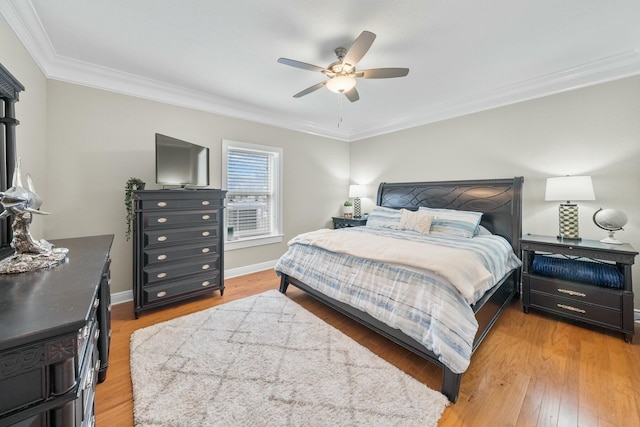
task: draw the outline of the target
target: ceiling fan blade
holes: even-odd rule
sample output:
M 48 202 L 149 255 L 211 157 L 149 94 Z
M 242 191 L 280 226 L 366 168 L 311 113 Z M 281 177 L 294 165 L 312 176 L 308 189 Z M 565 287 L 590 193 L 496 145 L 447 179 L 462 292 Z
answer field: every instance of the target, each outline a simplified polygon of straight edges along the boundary
M 353 43 L 345 55 L 342 62 L 344 66 L 344 64 L 348 64 L 354 67 L 359 62 L 369 49 L 377 36 L 373 33 L 368 31 L 363 31 Z
M 312 71 L 323 72 L 327 71 L 326 69 L 318 66 L 298 61 L 286 58 L 279 58 L 276 62 L 283 64 L 302 69 Z
M 299 98 L 310 93 L 315 91 L 326 85 L 326 81 L 322 81 L 322 82 L 316 84 L 298 93 L 293 96 L 295 98 Z
M 353 88 L 346 92 L 344 92 L 344 94 L 350 102 L 355 102 L 359 100 L 359 95 L 355 87 L 353 87 Z
M 379 68 L 377 69 L 360 70 L 355 73 L 356 78 L 372 79 L 385 78 L 390 78 L 403 77 L 409 74 L 409 68 Z

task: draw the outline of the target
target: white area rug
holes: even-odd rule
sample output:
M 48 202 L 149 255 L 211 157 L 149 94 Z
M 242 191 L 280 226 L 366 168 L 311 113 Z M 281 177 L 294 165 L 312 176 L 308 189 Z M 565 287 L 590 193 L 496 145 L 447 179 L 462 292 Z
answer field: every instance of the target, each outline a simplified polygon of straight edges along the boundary
M 275 290 L 232 302 L 136 331 L 131 337 L 131 369 L 134 397 L 134 413 L 136 426 L 428 426 L 436 426 L 448 402 L 442 394 L 432 390 L 382 359 L 278 292 Z

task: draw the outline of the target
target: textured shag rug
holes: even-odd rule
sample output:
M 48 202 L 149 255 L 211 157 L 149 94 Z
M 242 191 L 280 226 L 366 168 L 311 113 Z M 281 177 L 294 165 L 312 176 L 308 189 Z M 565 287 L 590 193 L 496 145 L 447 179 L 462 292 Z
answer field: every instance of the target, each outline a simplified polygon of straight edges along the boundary
M 131 337 L 131 370 L 134 399 L 134 416 L 136 426 L 387 426 L 436 426 L 449 401 L 441 394 L 429 388 L 382 359 L 274 289 L 258 295 L 235 301 L 136 331 Z

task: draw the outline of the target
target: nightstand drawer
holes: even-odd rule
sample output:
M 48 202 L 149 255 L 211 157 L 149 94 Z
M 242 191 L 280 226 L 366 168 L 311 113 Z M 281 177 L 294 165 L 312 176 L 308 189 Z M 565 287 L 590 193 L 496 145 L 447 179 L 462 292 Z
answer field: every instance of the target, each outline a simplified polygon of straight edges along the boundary
M 578 301 L 618 309 L 621 305 L 622 296 L 620 291 L 596 287 L 592 285 L 583 285 L 578 283 L 528 274 L 523 274 L 523 280 L 528 281 L 528 286 L 531 292 L 543 292 L 555 296 L 565 298 L 569 300 Z
M 618 328 L 622 328 L 622 315 L 621 311 L 601 306 L 543 293 L 536 292 L 532 291 L 530 295 L 530 302 L 532 307 L 536 307 L 565 316 L 587 321 L 591 323 L 597 323 L 608 326 Z

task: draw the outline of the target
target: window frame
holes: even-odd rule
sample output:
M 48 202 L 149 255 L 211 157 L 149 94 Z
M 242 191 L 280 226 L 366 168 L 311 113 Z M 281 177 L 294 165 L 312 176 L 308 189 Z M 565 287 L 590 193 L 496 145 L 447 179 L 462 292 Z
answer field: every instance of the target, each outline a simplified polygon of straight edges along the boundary
M 273 197 L 274 201 L 271 215 L 276 217 L 272 219 L 273 229 L 270 235 L 266 235 L 241 238 L 230 241 L 228 239 L 228 214 L 224 215 L 223 237 L 225 250 L 233 250 L 282 242 L 284 236 L 283 223 L 283 148 L 224 139 L 222 141 L 222 188 L 228 191 L 228 159 L 229 151 L 235 149 L 244 150 L 251 150 L 268 154 L 273 157 L 272 171 L 271 171 L 273 183 Z M 225 205 L 229 202 L 227 197 Z

